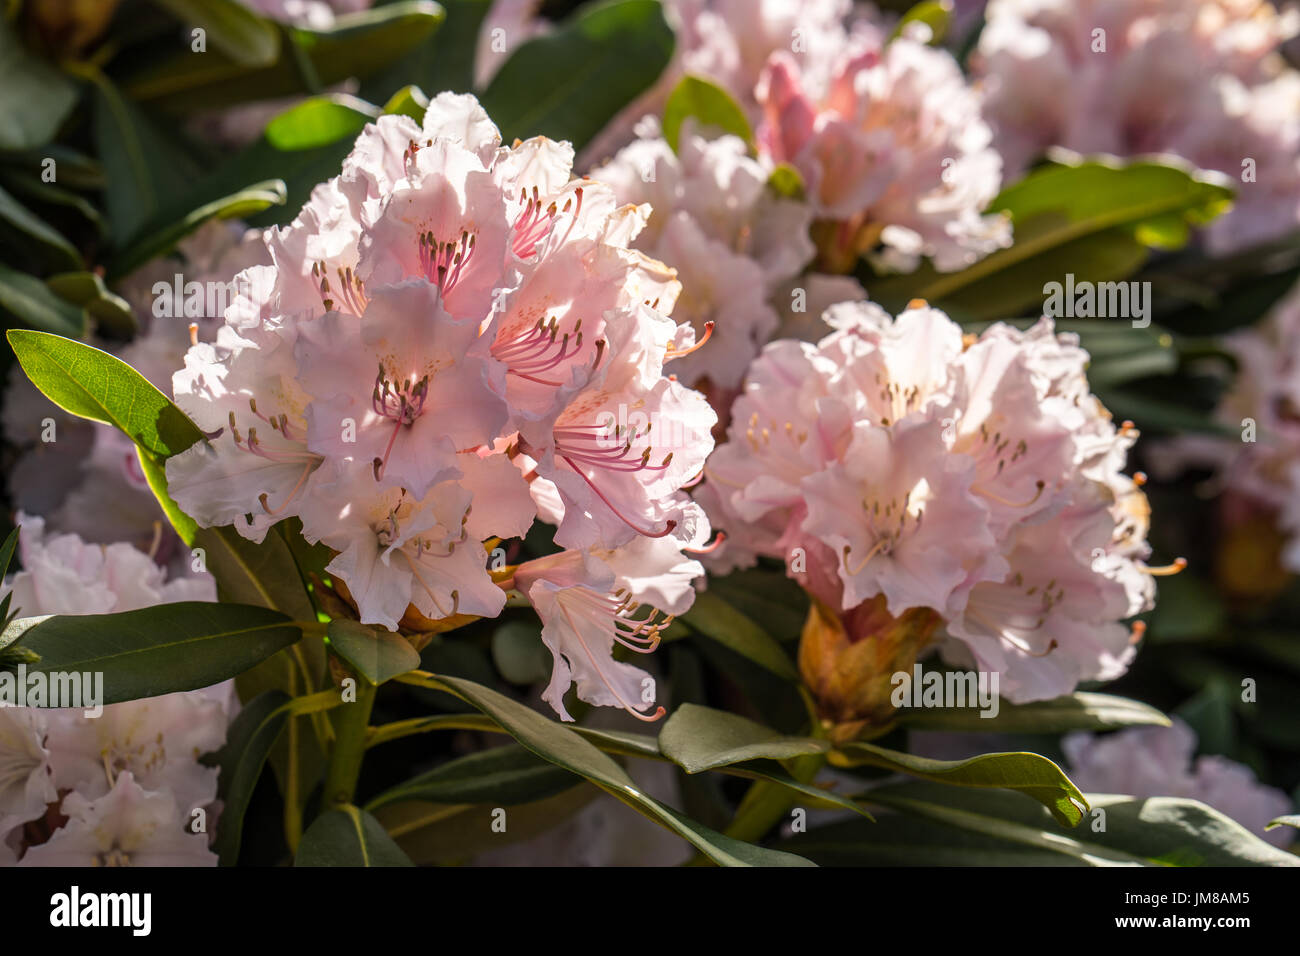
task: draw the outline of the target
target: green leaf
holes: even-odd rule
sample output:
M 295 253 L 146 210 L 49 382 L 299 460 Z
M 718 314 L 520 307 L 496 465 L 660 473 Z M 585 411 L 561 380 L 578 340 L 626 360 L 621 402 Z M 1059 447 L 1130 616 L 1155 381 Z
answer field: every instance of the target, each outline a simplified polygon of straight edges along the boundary
M 694 630 L 752 661 L 777 676 L 790 681 L 799 681 L 799 675 L 788 655 L 776 640 L 755 622 L 710 591 L 698 592 L 691 608 L 681 619 Z
M 380 111 L 366 102 L 344 94 L 331 94 L 308 99 L 296 104 L 270 121 L 265 130 L 266 139 L 278 150 L 291 151 L 316 148 L 346 138 L 353 141 L 367 123 L 380 115 Z
M 769 188 L 779 196 L 788 199 L 803 200 L 805 196 L 805 186 L 802 176 L 794 166 L 787 162 L 781 162 L 775 166 L 769 176 L 767 184 Z
M 526 41 L 506 61 L 481 96 L 481 102 L 500 129 L 504 141 L 538 135 L 571 142 L 579 150 L 625 106 L 654 83 L 671 59 L 675 40 L 657 0 L 613 0 L 580 9 L 551 32 Z
M 29 669 L 34 672 L 103 672 L 104 704 L 208 687 L 238 674 L 298 640 L 302 634 L 285 615 L 263 608 L 245 605 L 198 602 L 181 602 L 114 614 L 50 616 L 26 630 L 21 639 L 22 645 L 40 655 L 40 663 Z
M 415 84 L 422 90 L 435 94 L 441 91 L 468 93 L 474 91 L 474 67 L 480 28 L 493 0 L 443 0 L 441 5 L 446 11 L 446 21 L 435 33 L 385 68 L 378 70 L 363 82 L 360 94 L 376 103 L 408 84 Z
M 113 257 L 109 270 L 111 276 L 122 276 L 150 260 L 169 253 L 178 242 L 212 219 L 243 219 L 256 214 L 270 207 L 284 205 L 287 197 L 286 184 L 278 178 L 255 183 L 233 193 L 205 203 L 175 218 L 166 213 L 138 229 L 136 238 Z
M 367 812 L 351 805 L 345 805 L 327 811 L 317 818 L 303 835 L 295 860 L 296 867 L 409 867 L 415 865 L 389 836 L 382 825 Z
M 93 105 L 94 142 L 110 187 L 104 190 L 114 244 L 121 246 L 134 237 L 144 225 L 162 215 L 170 197 L 185 194 L 190 184 L 198 178 L 199 168 L 192 158 L 176 146 L 135 103 L 125 97 L 106 79 L 96 84 Z M 192 58 L 200 61 L 211 54 Z
M 16 200 L 9 192 L 0 187 L 0 219 L 34 243 L 40 254 L 40 260 L 57 268 L 80 268 L 83 263 L 81 254 L 63 235 Z
M 1076 692 L 1059 698 L 1017 705 L 1001 700 L 997 716 L 985 718 L 975 709 L 908 709 L 900 712 L 899 723 L 913 730 L 1033 734 L 1052 734 L 1080 730 L 1100 731 L 1133 726 L 1170 726 L 1170 721 L 1163 713 L 1143 703 L 1125 698 L 1101 693 Z
M 1124 795 L 1088 794 L 1091 811 L 1068 835 L 1049 825 L 1046 810 L 1020 798 L 1001 799 L 992 794 L 975 791 L 964 792 L 921 784 L 905 784 L 874 789 L 862 798 L 900 811 L 960 829 L 990 835 L 1009 842 L 1062 855 L 1084 865 L 1239 866 L 1260 865 L 1299 866 L 1300 858 L 1275 848 L 1214 809 L 1191 799 L 1168 797 L 1136 798 Z
M 407 85 L 392 95 L 385 104 L 382 111 L 386 115 L 405 115 L 412 119 L 418 124 L 422 124 L 423 118 L 429 104 L 429 99 L 417 85 Z
M 280 36 L 275 24 L 237 0 L 154 0 L 188 26 L 202 28 L 213 48 L 237 62 L 249 66 L 259 66 L 275 63 L 280 51 Z
M 1163 249 L 1171 237 L 1170 216 L 1192 226 L 1206 223 L 1225 210 L 1233 192 L 1220 182 L 1201 178 L 1209 175 L 1143 159 L 1126 162 L 1063 156 L 1063 161 L 1041 166 L 1004 190 L 988 207 L 1010 215 L 1016 236 L 1012 247 L 994 252 L 965 270 L 940 275 L 928 264 L 909 275 L 870 282 L 871 297 L 895 311 L 912 298 L 922 298 L 964 320 L 1010 317 L 1041 309 L 1046 297 L 1045 282 L 1063 282 L 1072 273 L 1076 282 L 1119 281 L 1145 264 L 1149 245 L 1158 240 Z
M 9 330 L 7 337 L 24 371 L 43 394 L 61 408 L 77 416 L 115 426 L 152 456 L 162 459 L 183 450 L 203 437 L 202 432 L 155 386 L 124 362 L 101 350 L 60 336 L 28 330 Z
M 0 115 L 5 119 L 0 125 L 0 150 L 20 150 L 39 147 L 51 141 L 79 98 L 77 87 L 71 80 L 44 60 L 30 54 L 24 48 L 6 19 L 0 17 Z
M 195 56 L 186 51 L 167 61 L 144 68 L 125 85 L 130 97 L 170 113 L 223 108 L 254 100 L 317 94 L 324 88 L 354 77 L 363 77 L 390 64 L 426 40 L 440 25 L 444 13 L 437 4 L 423 0 L 404 0 L 365 11 L 337 16 L 330 27 L 314 30 L 295 27 L 286 29 L 286 40 L 277 59 L 265 67 L 251 68 L 218 50 Z
M 755 761 L 746 763 L 729 765 L 722 770 L 727 774 L 774 783 L 812 801 L 820 809 L 846 809 L 870 820 L 876 819 L 860 802 L 848 796 L 823 787 L 794 778 L 777 764 L 767 761 Z
M 823 753 L 831 749 L 828 742 L 817 738 L 791 737 L 732 713 L 688 703 L 678 708 L 666 722 L 659 736 L 659 747 L 662 753 L 690 773 L 694 773 L 761 758 L 784 760 L 806 755 Z
M 620 766 L 581 736 L 523 705 L 472 681 L 449 677 L 428 678 L 426 685 L 452 693 L 491 717 L 528 749 L 557 765 L 586 778 L 644 815 L 689 841 L 713 861 L 723 866 L 770 865 L 807 865 L 807 861 L 794 855 L 775 852 L 730 838 L 698 823 L 643 793 Z
M 207 570 L 216 578 L 219 598 L 224 601 L 262 606 L 279 611 L 299 621 L 316 620 L 316 611 L 297 571 L 292 553 L 284 538 L 275 533 L 268 533 L 260 543 L 249 541 L 230 526 L 218 528 L 200 528 L 193 540 L 193 545 L 202 549 Z
M 1062 826 L 1073 826 L 1081 820 L 1088 805 L 1082 794 L 1057 765 L 1041 755 L 1030 753 L 990 753 L 959 761 L 936 760 L 904 753 L 859 741 L 846 744 L 831 759 L 832 764 L 870 765 L 936 782 L 965 787 L 1000 788 L 1021 792 L 1043 804 Z
M 495 747 L 452 760 L 386 791 L 367 804 L 367 810 L 374 811 L 379 807 L 407 800 L 418 800 L 446 804 L 468 804 L 489 803 L 505 806 L 527 803 L 555 795 L 582 782 L 582 778 L 516 745 Z
M 399 634 L 364 625 L 359 622 L 345 619 L 336 619 L 329 622 L 328 631 L 330 646 L 373 684 L 381 684 L 401 674 L 420 668 L 420 656 L 406 639 Z
M 1265 830 L 1271 830 L 1280 826 L 1288 826 L 1293 828 L 1300 829 L 1300 815 L 1283 815 L 1271 821 L 1266 825 Z
M 494 664 L 503 677 L 512 684 L 527 685 L 546 679 L 552 669 L 552 659 L 541 639 L 541 628 L 537 621 L 510 620 L 496 628 L 491 638 L 491 651 Z
M 32 276 L 13 270 L 0 263 L 0 315 L 9 315 L 18 323 L 61 335 L 78 336 L 85 334 L 86 314 L 82 309 L 73 306 L 51 292 L 44 282 Z
M 552 797 L 512 807 L 509 812 L 508 828 L 503 832 L 493 828 L 495 806 L 483 804 L 438 804 L 419 801 L 408 801 L 378 808 L 374 815 L 407 855 L 418 864 L 459 865 L 479 853 L 533 838 L 553 828 L 579 811 L 603 792 L 585 781 Z
M 714 129 L 737 136 L 747 144 L 753 147 L 753 132 L 743 111 L 726 90 L 703 76 L 686 75 L 674 88 L 665 105 L 663 120 L 663 134 L 670 147 L 676 152 L 683 122 L 689 117 L 695 119 L 699 131 Z
M 899 37 L 910 24 L 923 24 L 930 30 L 930 37 L 927 42 L 931 45 L 937 45 L 944 39 L 949 29 L 953 8 L 952 0 L 925 0 L 910 7 L 900 19 L 890 39 Z
M 283 692 L 270 690 L 244 705 L 228 729 L 224 746 L 217 756 L 219 769 L 219 797 L 222 802 L 221 817 L 214 846 L 223 866 L 233 866 L 237 862 L 241 845 L 244 815 L 269 754 L 289 718 L 286 706 L 291 698 Z
M 199 529 L 197 523 L 179 507 L 169 493 L 164 463 L 145 450 L 142 446 L 137 445 L 135 450 L 145 479 L 173 529 L 185 545 L 192 547 Z
M 58 296 L 68 302 L 84 309 L 96 320 L 98 328 L 120 338 L 128 338 L 138 331 L 138 324 L 130 305 L 126 300 L 110 291 L 97 273 L 86 271 L 64 272 L 45 279 L 48 288 Z

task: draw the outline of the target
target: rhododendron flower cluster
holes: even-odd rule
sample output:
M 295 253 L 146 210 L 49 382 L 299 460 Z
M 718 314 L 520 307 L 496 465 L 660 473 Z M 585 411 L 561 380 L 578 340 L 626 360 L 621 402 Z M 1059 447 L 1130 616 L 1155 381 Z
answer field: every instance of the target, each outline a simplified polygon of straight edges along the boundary
M 1300 417 L 1300 289 L 1294 289 L 1274 307 L 1261 324 L 1226 336 L 1223 345 L 1238 363 L 1238 375 L 1222 397 L 1214 416 L 1230 437 L 1185 435 L 1166 443 L 1158 463 L 1161 473 L 1174 473 L 1189 465 L 1207 466 L 1216 471 L 1216 482 L 1226 491 L 1223 511 L 1228 523 L 1246 528 L 1258 512 L 1286 538 L 1280 556 L 1284 569 L 1300 574 Z
M 572 149 L 540 136 L 507 148 L 474 97 L 442 94 L 430 104 L 422 128 L 404 116 L 384 116 L 362 132 L 340 175 L 319 186 L 293 223 L 265 235 L 273 265 L 247 269 L 215 342 L 193 345 L 174 381 L 175 399 L 209 437 L 166 463 L 169 488 L 177 502 L 203 525 L 230 525 L 255 542 L 286 516 L 300 517 L 305 537 L 337 552 L 327 571 L 346 586 L 362 622 L 396 629 L 410 606 L 427 618 L 500 613 L 510 581 L 492 579 L 483 541 L 523 536 L 538 515 L 556 524 L 555 540 L 567 553 L 521 566 L 513 578 L 542 616 L 557 671 L 548 698 L 558 711 L 571 675 L 584 699 L 641 712 L 653 703 L 640 671 L 611 659 L 614 643 L 644 652 L 658 643 L 658 616 L 637 608 L 648 593 L 669 611 L 690 605 L 689 578 L 700 570 L 680 553 L 710 535 L 701 511 L 680 488 L 701 472 L 716 417 L 702 396 L 664 374 L 664 364 L 694 348 L 693 330 L 666 317 L 681 289 L 671 270 L 629 247 L 650 208 L 618 204 L 608 186 L 571 176 Z M 639 567 L 630 577 L 620 571 L 620 558 L 652 542 L 666 583 Z
M 217 769 L 199 763 L 199 756 L 221 749 L 235 706 L 232 683 L 211 688 L 108 705 L 97 716 L 82 710 L 0 706 L 0 862 L 34 866 L 217 865 L 208 843 L 217 821 Z M 89 545 L 73 534 L 47 536 L 42 519 L 20 515 L 19 550 L 24 569 L 5 582 L 1 592 L 22 615 L 111 613 L 188 600 L 214 601 L 217 595 L 211 578 L 170 579 L 147 555 L 128 544 Z
M 1083 0 L 991 0 L 972 66 L 987 96 L 986 111 L 1009 174 L 1023 169 L 1050 146 L 1128 156 L 1168 152 L 1230 177 L 1237 192 L 1235 209 L 1209 227 L 1211 247 L 1222 252 L 1285 235 L 1300 221 L 1300 74 L 1285 68 L 1277 47 L 1300 28 L 1300 15 L 1252 0 L 1124 0 L 1120 3 Z
M 991 147 L 992 133 L 981 115 L 981 97 L 969 87 L 952 55 L 905 35 L 886 43 L 871 34 L 854 36 L 837 55 L 829 84 L 820 92 L 810 87 L 795 59 L 786 53 L 774 54 L 758 83 L 757 96 L 763 111 L 758 133 L 761 150 L 774 162 L 789 162 L 802 173 L 815 214 L 830 224 L 819 237 L 823 260 L 832 267 L 883 246 L 876 259 L 883 268 L 911 272 L 925 255 L 939 271 L 957 270 L 1010 243 L 1010 226 L 1003 217 L 982 213 L 1001 185 L 1001 159 Z
M 974 338 L 937 310 L 918 302 L 894 319 L 872 303 L 844 303 L 825 313 L 834 331 L 815 345 L 783 340 L 770 344 L 749 370 L 744 392 L 732 408 L 728 440 L 711 456 L 699 494 L 727 541 L 710 559 L 720 569 L 751 564 L 759 556 L 778 558 L 811 593 L 837 614 L 863 609 L 873 628 L 923 608 L 946 629 L 945 657 L 1001 674 L 1001 693 L 1012 702 L 1051 698 L 1071 691 L 1080 681 L 1113 678 L 1124 672 L 1134 652 L 1126 619 L 1152 606 L 1154 591 L 1146 541 L 1146 500 L 1134 481 L 1119 472 L 1137 433 L 1129 422 L 1117 426 L 1087 387 L 1085 354 L 1073 335 L 1055 334 L 1048 318 L 1024 332 L 1000 323 Z

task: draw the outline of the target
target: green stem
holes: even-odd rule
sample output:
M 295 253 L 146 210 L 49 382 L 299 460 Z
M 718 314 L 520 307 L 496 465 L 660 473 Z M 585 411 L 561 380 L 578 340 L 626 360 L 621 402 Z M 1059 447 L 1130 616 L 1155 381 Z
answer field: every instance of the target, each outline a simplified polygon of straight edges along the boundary
M 356 681 L 357 701 L 343 704 L 335 714 L 336 737 L 331 754 L 324 787 L 324 800 L 327 807 L 352 803 L 365 752 L 369 721 L 378 687 L 357 674 Z

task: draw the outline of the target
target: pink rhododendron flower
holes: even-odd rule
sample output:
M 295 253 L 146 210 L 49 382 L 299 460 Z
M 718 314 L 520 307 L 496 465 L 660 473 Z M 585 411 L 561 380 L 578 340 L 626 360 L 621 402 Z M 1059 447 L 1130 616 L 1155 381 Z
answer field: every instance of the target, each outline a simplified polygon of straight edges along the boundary
M 1142 494 L 1119 470 L 1134 434 L 1130 424 L 1117 429 L 1086 387 L 1086 356 L 1073 336 L 1055 334 L 1046 318 L 1025 333 L 1001 324 L 971 338 L 939 311 L 917 303 L 894 319 L 870 303 L 844 303 L 826 312 L 834 331 L 816 344 L 780 340 L 769 345 L 751 367 L 744 391 L 732 408 L 728 439 L 710 458 L 698 498 L 728 538 L 706 561 L 720 569 L 749 565 L 761 556 L 781 559 L 812 595 L 843 614 L 882 596 L 889 616 L 928 607 L 946 624 L 945 657 L 1001 674 L 1001 692 L 1012 701 L 1050 698 L 1069 692 L 1081 681 L 1119 676 L 1133 654 L 1129 629 L 1120 622 L 1152 606 L 1154 596 L 1143 522 L 1133 521 L 1130 497 Z
M 1300 79 L 1285 67 L 1276 47 L 1300 26 L 1295 10 L 1280 14 L 1273 4 L 1241 0 L 1127 0 L 1105 3 L 1088 0 L 992 0 L 972 66 L 987 96 L 986 110 L 1009 173 L 1022 170 L 1050 146 L 1127 156 L 1168 152 L 1230 177 L 1237 194 L 1235 208 L 1208 227 L 1212 249 L 1225 251 L 1284 235 L 1300 223 L 1300 95 Z
M 504 148 L 496 128 L 474 97 L 443 93 L 430 104 L 421 127 L 405 116 L 385 116 L 363 129 L 339 176 L 320 185 L 292 224 L 264 234 L 270 265 L 245 269 L 216 340 L 194 344 L 173 380 L 176 401 L 210 437 L 167 461 L 170 494 L 200 525 L 231 525 L 253 541 L 286 516 L 300 517 L 305 537 L 336 552 L 327 569 L 353 599 L 362 622 L 396 629 L 410 608 L 433 620 L 461 614 L 496 616 L 506 594 L 488 571 L 484 540 L 523 536 L 537 516 L 555 522 L 564 562 L 607 560 L 652 539 L 685 588 L 703 569 L 680 554 L 708 536 L 708 521 L 680 488 L 701 472 L 717 417 L 702 396 L 665 374 L 665 364 L 691 353 L 694 329 L 667 317 L 682 288 L 671 269 L 630 246 L 651 215 L 648 205 L 622 204 L 606 184 L 572 177 L 572 147 L 539 137 Z M 585 636 L 592 653 L 558 672 L 546 699 L 559 709 L 571 676 L 584 699 L 637 711 L 641 706 L 611 654 L 614 641 Z M 578 593 L 610 594 L 614 572 L 602 569 L 579 590 L 553 597 L 539 584 L 535 602 L 546 620 Z M 683 599 L 652 587 L 650 592 L 675 606 Z M 570 647 L 550 630 L 552 650 Z
M 781 53 L 771 57 L 756 90 L 764 114 L 758 132 L 761 151 L 774 162 L 789 162 L 802 173 L 815 214 L 836 225 L 823 240 L 822 257 L 831 262 L 853 259 L 881 244 L 880 265 L 908 272 L 926 255 L 940 271 L 958 270 L 1010 242 L 1010 227 L 1003 217 L 982 214 L 1001 186 L 1001 161 L 991 146 L 992 134 L 981 115 L 981 96 L 968 86 L 953 56 L 904 35 L 884 44 L 875 36 L 855 36 L 837 56 L 829 85 L 821 93 L 811 89 L 794 57 Z

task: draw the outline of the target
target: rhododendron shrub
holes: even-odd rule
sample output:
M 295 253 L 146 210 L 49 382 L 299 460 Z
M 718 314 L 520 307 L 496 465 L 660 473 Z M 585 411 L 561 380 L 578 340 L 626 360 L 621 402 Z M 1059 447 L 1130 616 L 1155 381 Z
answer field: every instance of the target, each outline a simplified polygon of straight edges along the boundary
M 1292 865 L 1296 776 L 1297 405 L 1294 67 L 1282 52 L 1296 17 L 1267 3 L 1202 2 L 858 4 L 842 0 L 602 0 L 594 3 L 124 0 L 102 4 L 11 4 L 0 22 L 0 305 L 12 354 L 0 408 L 9 536 L 0 535 L 0 866 L 262 866 L 481 865 L 1136 864 Z

